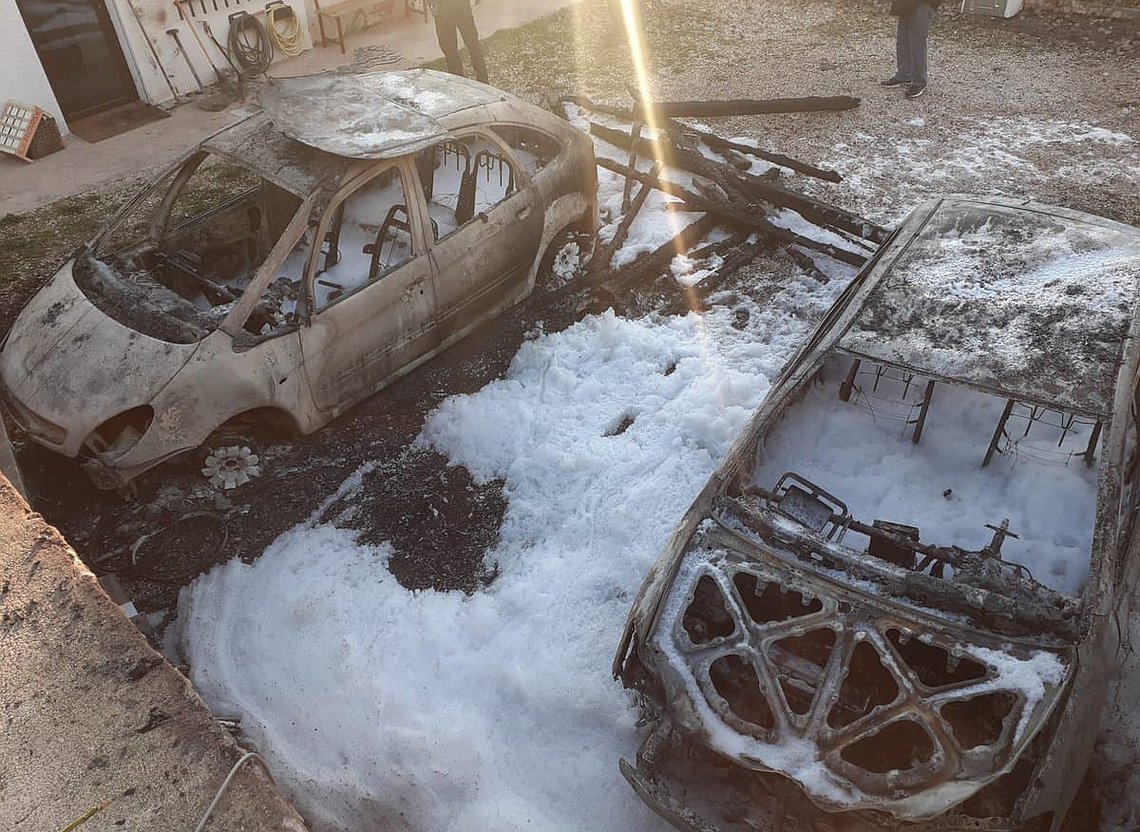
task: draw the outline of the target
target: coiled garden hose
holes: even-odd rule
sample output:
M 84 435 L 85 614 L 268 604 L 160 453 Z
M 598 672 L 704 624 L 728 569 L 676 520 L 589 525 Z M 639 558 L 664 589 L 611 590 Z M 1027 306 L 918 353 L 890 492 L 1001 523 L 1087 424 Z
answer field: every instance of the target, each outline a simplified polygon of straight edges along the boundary
M 293 56 L 299 55 L 304 50 L 304 39 L 300 20 L 290 5 L 283 2 L 275 2 L 266 6 L 266 26 L 273 41 L 277 48 L 286 55 Z
M 245 75 L 261 74 L 265 72 L 273 58 L 273 44 L 265 26 L 255 17 L 243 11 L 231 15 L 227 43 L 230 54 L 236 58 L 238 65 Z

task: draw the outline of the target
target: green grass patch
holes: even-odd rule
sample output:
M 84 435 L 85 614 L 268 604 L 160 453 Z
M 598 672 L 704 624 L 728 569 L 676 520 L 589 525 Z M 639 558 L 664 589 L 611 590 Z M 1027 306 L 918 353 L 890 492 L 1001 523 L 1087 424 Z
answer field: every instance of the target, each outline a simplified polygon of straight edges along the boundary
M 6 288 L 9 284 L 38 279 L 48 276 L 55 271 L 68 254 L 99 227 L 116 207 L 117 200 L 107 195 L 87 194 L 63 199 L 35 211 L 23 214 L 8 214 L 0 218 L 0 260 L 6 267 L 0 274 L 0 288 Z

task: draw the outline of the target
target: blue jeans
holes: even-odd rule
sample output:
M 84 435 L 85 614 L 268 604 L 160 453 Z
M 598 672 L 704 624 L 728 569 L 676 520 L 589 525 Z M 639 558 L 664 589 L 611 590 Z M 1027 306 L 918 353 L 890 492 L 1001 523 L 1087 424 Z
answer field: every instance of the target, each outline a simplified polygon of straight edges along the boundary
M 914 83 L 927 84 L 927 43 L 930 24 L 934 14 L 934 8 L 924 2 L 918 2 L 913 10 L 906 14 L 899 16 L 896 35 L 896 43 L 897 77 Z

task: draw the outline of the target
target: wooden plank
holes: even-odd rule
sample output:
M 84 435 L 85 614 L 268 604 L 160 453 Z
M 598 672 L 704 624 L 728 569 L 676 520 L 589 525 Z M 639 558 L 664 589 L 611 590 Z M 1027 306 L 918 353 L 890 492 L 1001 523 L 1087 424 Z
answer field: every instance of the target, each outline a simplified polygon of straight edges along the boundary
M 696 135 L 713 149 L 720 151 L 731 151 L 752 156 L 811 177 L 835 183 L 842 181 L 842 176 L 833 170 L 825 169 L 780 153 L 765 150 L 729 140 L 708 131 L 685 124 L 683 129 Z
M 597 264 L 602 268 L 608 270 L 614 256 L 624 244 L 627 238 L 633 222 L 643 206 L 649 194 L 654 190 L 651 186 L 642 184 L 628 211 L 624 214 L 616 231 L 613 239 L 606 247 L 603 259 Z M 656 161 L 650 171 L 651 175 L 656 176 L 660 173 L 661 165 Z
M 652 252 L 643 255 L 628 266 L 618 270 L 609 270 L 595 278 L 597 298 L 601 304 L 607 303 L 623 291 L 642 281 L 655 278 L 665 271 L 676 254 L 688 251 L 720 224 L 720 219 L 710 214 L 706 214 L 679 231 L 675 236 Z
M 642 137 L 638 146 L 641 153 L 660 160 L 671 166 L 681 168 L 713 180 L 724 187 L 727 183 L 735 183 L 746 192 L 745 202 L 760 200 L 782 207 L 790 208 L 813 223 L 852 235 L 857 238 L 880 244 L 889 236 L 889 230 L 855 214 L 772 183 L 762 176 L 756 176 L 706 158 L 697 151 L 681 147 L 669 142 Z M 592 123 L 590 129 L 592 134 L 612 144 L 628 143 L 631 137 L 623 131 Z
M 775 114 L 849 110 L 859 106 L 860 99 L 848 96 L 810 96 L 797 98 L 754 99 L 637 102 L 633 110 L 634 119 L 653 121 L 648 115 L 653 112 L 659 119 L 685 117 L 705 118 L 729 116 Z
M 774 225 L 764 218 L 741 210 L 725 202 L 709 199 L 658 177 L 652 177 L 603 157 L 598 157 L 596 161 L 599 166 L 650 185 L 665 193 L 679 198 L 689 205 L 691 210 L 709 212 L 732 224 L 757 231 L 779 242 L 792 243 L 808 249 L 819 251 L 837 260 L 859 267 L 866 262 L 867 256 L 808 238 L 786 229 Z
M 752 156 L 812 177 L 832 182 L 839 182 L 843 179 L 837 172 L 819 167 L 783 154 L 765 150 L 729 140 L 708 131 L 685 124 L 677 123 L 683 132 L 691 133 L 699 137 L 714 150 L 723 151 L 731 151 Z M 631 122 L 635 116 L 632 110 L 594 102 L 586 96 L 574 95 L 562 96 L 561 101 L 571 103 L 597 113 L 608 115 Z

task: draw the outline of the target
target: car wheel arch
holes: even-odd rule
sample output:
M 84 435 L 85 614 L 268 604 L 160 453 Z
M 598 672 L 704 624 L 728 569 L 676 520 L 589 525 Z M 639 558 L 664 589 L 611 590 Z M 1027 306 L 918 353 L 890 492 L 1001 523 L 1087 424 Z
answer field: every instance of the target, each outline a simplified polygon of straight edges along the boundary
M 247 408 L 232 415 L 217 425 L 206 437 L 200 445 L 204 445 L 216 437 L 227 435 L 252 435 L 260 439 L 272 440 L 291 439 L 301 436 L 304 432 L 297 418 L 285 408 L 270 405 Z
M 578 231 L 596 235 L 596 225 L 591 214 L 591 201 L 579 191 L 557 198 L 546 208 L 543 234 L 538 250 L 538 255 L 533 263 L 529 277 L 529 285 L 533 287 L 543 265 L 550 255 L 552 246 L 567 232 Z

